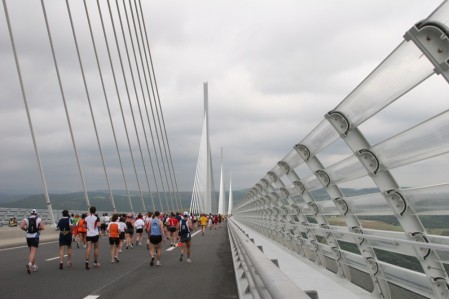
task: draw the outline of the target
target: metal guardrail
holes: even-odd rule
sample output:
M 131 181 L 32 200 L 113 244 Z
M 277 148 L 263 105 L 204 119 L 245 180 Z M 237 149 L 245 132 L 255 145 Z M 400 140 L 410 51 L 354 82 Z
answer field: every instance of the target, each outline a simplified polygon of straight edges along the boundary
M 390 105 L 400 98 L 414 97 L 409 92 L 426 81 L 437 80 L 436 73 L 449 82 L 449 1 L 444 1 L 431 15 L 408 30 L 399 46 L 377 67 L 339 104 L 325 115 L 323 120 L 311 131 L 249 191 L 231 213 L 239 222 L 264 235 L 320 266 L 382 298 L 432 298 L 449 299 L 449 186 L 446 167 L 429 179 L 441 162 L 446 162 L 449 151 L 449 110 L 441 111 L 420 123 L 411 125 L 401 132 L 394 126 L 398 119 L 411 119 L 409 106 L 405 105 L 402 110 L 390 110 Z M 433 99 L 425 92 L 421 101 L 413 103 L 423 111 L 427 111 Z M 373 188 L 368 192 L 354 196 L 344 190 L 348 186 L 354 189 Z M 379 127 L 383 127 L 380 135 L 372 136 Z M 418 179 L 407 181 L 411 173 Z
M 233 256 L 234 265 L 239 292 L 239 298 L 286 299 L 308 299 L 312 298 L 306 292 L 302 290 L 295 284 L 261 252 L 257 246 L 250 241 L 236 224 L 232 220 L 228 220 L 228 228 Z M 247 281 L 247 286 L 242 285 L 242 280 Z

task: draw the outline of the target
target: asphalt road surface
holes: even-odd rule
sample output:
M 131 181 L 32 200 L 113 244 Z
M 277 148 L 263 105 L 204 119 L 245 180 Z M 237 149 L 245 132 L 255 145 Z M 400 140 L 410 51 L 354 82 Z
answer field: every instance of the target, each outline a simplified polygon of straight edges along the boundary
M 59 270 L 59 249 L 57 241 L 40 244 L 37 255 L 38 271 L 28 275 L 25 269 L 28 253 L 24 237 L 24 245 L 0 250 L 1 269 L 0 274 L 0 298 L 10 299 L 23 298 L 91 299 L 98 298 L 181 298 L 238 298 L 227 228 L 224 224 L 219 230 L 207 230 L 204 237 L 199 233 L 192 238 L 192 263 L 188 263 L 179 261 L 180 248 L 169 249 L 168 240 L 163 246 L 163 251 L 161 259 L 161 266 L 150 266 L 149 252 L 146 248 L 146 235 L 141 247 L 125 250 L 119 255 L 120 263 L 111 263 L 109 247 L 107 238 L 100 240 L 99 262 L 102 266 L 96 270 L 93 266 L 93 251 L 91 255 L 91 270 L 85 270 L 84 266 L 85 256 L 85 249 L 73 247 L 73 266 L 68 268 L 65 264 L 63 270 Z

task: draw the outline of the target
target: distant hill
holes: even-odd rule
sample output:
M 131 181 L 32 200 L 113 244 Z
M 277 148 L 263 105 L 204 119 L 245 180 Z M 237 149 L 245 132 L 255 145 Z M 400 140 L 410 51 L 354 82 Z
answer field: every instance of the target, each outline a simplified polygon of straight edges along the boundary
M 43 194 L 23 195 L 0 193 L 0 206 L 5 207 L 46 209 L 45 199 Z M 49 194 L 53 209 L 85 210 L 88 207 L 85 201 L 83 192 L 73 192 L 75 193 L 53 194 Z M 109 192 L 105 190 L 100 190 L 87 193 L 92 206 L 96 206 L 98 210 L 112 210 L 112 204 L 109 197 Z M 127 192 L 123 190 L 114 190 L 113 195 L 117 211 L 130 211 L 130 206 Z M 167 210 L 167 199 L 170 204 L 173 194 L 161 192 L 159 196 L 153 192 L 152 196 L 157 210 Z M 341 190 L 345 196 L 356 196 L 378 192 L 378 189 L 374 188 L 360 189 L 342 188 Z M 142 201 L 138 192 L 130 192 L 131 201 L 135 211 L 143 211 Z M 179 199 L 184 210 L 188 209 L 191 200 L 192 192 L 179 192 Z M 233 191 L 233 195 L 234 205 L 238 204 L 242 198 L 250 189 Z M 324 189 L 321 189 L 313 192 L 314 197 L 319 201 L 329 199 L 328 195 Z M 147 192 L 144 192 L 144 201 L 147 209 L 152 210 L 152 201 Z M 218 192 L 216 192 L 216 198 L 218 201 Z M 161 208 L 160 201 L 162 201 L 163 209 Z M 228 198 L 228 192 L 226 192 L 226 198 Z
M 12 195 L 0 193 L 0 206 L 13 208 L 46 209 L 46 204 L 44 194 L 26 195 Z M 55 194 L 49 194 L 53 209 L 64 210 L 62 209 L 77 210 L 86 210 L 87 206 L 83 192 L 73 192 L 75 193 Z M 92 192 L 87 192 L 91 205 L 96 206 L 98 210 L 108 211 L 112 210 L 112 205 L 108 191 L 96 191 Z M 130 211 L 129 199 L 126 191 L 117 190 L 119 191 L 113 191 L 114 200 L 117 211 Z M 173 194 L 161 192 L 158 197 L 157 193 L 151 193 L 157 210 L 167 210 L 167 199 L 171 207 Z M 131 202 L 135 211 L 143 211 L 142 201 L 138 192 L 130 192 Z M 190 206 L 192 192 L 179 192 L 179 197 L 183 210 L 187 210 Z M 246 192 L 246 190 L 241 191 L 233 191 L 233 196 L 234 204 L 238 203 Z M 144 192 L 144 201 L 148 210 L 153 210 L 152 205 L 152 201 L 147 192 Z M 226 198 L 228 198 L 228 192 L 226 192 Z M 160 203 L 162 201 L 163 209 L 161 207 Z M 215 197 L 218 199 L 218 192 Z

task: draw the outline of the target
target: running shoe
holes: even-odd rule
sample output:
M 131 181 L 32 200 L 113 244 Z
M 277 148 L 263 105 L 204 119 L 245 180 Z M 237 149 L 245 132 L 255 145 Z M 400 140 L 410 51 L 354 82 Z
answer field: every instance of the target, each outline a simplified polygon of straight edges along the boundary
M 187 260 L 187 263 L 191 263 L 191 259 L 189 257 Z
M 73 262 L 69 261 L 67 262 L 67 266 L 72 267 L 72 263 Z
M 183 254 L 181 254 L 179 258 L 179 261 L 182 262 L 183 258 Z
M 119 263 L 120 261 L 118 257 L 116 257 L 118 256 L 114 257 L 115 262 Z
M 150 266 L 153 266 L 154 264 L 154 257 L 152 257 L 150 262 Z
M 37 265 L 33 265 L 32 271 L 35 272 L 39 271 L 38 270 L 38 266 Z
M 111 263 L 115 263 L 115 260 L 111 260 Z
M 89 264 L 89 263 L 87 260 L 85 263 L 85 269 L 88 270 L 90 269 Z
M 156 266 L 161 266 L 161 264 L 159 260 L 156 261 Z
M 62 270 L 63 270 L 63 263 L 59 263 L 59 269 Z
M 28 263 L 26 266 L 26 270 L 28 274 L 31 274 L 31 263 Z
M 101 265 L 97 262 L 95 263 L 94 264 L 94 268 L 99 268 L 100 266 Z
M 77 246 L 77 248 L 79 248 L 79 244 L 80 243 L 76 242 Z

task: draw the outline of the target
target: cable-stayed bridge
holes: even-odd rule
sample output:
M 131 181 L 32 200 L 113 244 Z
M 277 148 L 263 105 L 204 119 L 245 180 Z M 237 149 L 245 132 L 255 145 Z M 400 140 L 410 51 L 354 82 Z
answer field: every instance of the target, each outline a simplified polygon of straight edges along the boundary
M 425 183 L 416 187 L 401 183 L 401 172 L 418 172 L 424 162 L 447 158 L 449 147 L 449 118 L 447 109 L 400 131 L 394 130 L 394 120 L 408 116 L 408 110 L 388 114 L 389 109 L 399 100 L 407 101 L 407 96 L 434 77 L 449 83 L 449 4 L 446 0 L 428 17 L 417 21 L 398 41 L 398 46 L 357 86 L 335 107 L 331 107 L 320 123 L 298 141 L 293 139 L 292 147 L 231 210 L 233 215 L 227 226 L 231 243 L 229 252 L 220 251 L 220 257 L 232 256 L 236 285 L 234 296 L 260 298 L 323 298 L 348 291 L 342 298 L 449 298 L 448 262 L 449 240 L 448 236 L 449 189 L 447 172 L 438 182 L 427 183 L 428 172 L 418 173 Z M 140 1 L 52 2 L 52 10 L 62 11 L 69 20 L 69 30 L 63 33 L 73 35 L 74 58 L 63 67 L 53 31 L 61 32 L 47 15 L 46 1 L 33 2 L 44 20 L 42 24 L 47 36 L 45 51 L 52 57 L 56 91 L 64 107 L 64 119 L 85 195 L 86 206 L 90 206 L 85 177 L 90 160 L 79 157 L 80 150 L 95 147 L 103 165 L 101 172 L 109 186 L 112 211 L 115 207 L 108 161 L 99 124 L 95 114 L 102 112 L 109 115 L 107 125 L 119 167 L 114 169 L 126 187 L 130 182 L 115 132 L 119 125 L 128 148 L 126 154 L 143 209 L 181 210 L 174 168 L 171 157 Z M 3 0 L 3 18 L 8 37 L 3 44 L 11 45 L 11 56 L 18 79 L 18 92 L 23 100 L 49 216 L 54 217 L 48 192 L 44 165 L 41 160 L 42 138 L 34 129 L 36 114 L 28 107 L 35 91 L 33 81 L 23 71 L 23 66 L 31 62 L 21 60 L 18 35 L 8 6 L 11 1 Z M 81 110 L 79 101 L 70 108 L 65 98 L 69 94 L 61 71 L 67 67 L 79 67 L 81 87 L 78 91 L 86 109 Z M 94 134 L 95 146 L 77 141 L 81 133 L 72 123 L 80 111 L 87 111 Z M 366 194 L 355 196 L 342 192 L 347 185 L 365 187 L 368 181 L 373 188 Z M 269 249 L 278 252 L 280 263 L 280 272 L 266 259 Z M 382 138 L 370 135 L 370 126 L 383 126 L 391 135 Z M 198 198 L 191 201 L 198 212 L 217 212 Z M 92 104 L 93 94 L 104 100 L 104 109 L 95 110 Z M 98 84 L 92 87 L 86 67 L 94 68 Z M 73 10 L 83 13 L 84 32 L 77 25 L 81 18 L 72 19 Z M 305 277 L 297 278 L 306 271 L 313 280 L 323 283 L 311 287 Z M 205 251 L 200 260 L 217 260 L 215 253 Z M 210 171 L 209 164 L 202 163 L 197 178 Z M 432 99 L 425 98 L 417 104 L 423 109 L 432 104 Z M 210 161 L 210 152 L 205 149 L 199 161 Z M 165 198 L 151 196 L 153 189 L 164 191 Z M 135 267 L 124 274 L 132 278 L 140 264 L 136 261 Z M 204 190 L 214 190 L 210 180 L 198 179 L 198 183 L 210 184 Z M 117 114 L 110 113 L 109 103 L 116 100 Z M 250 239 L 261 246 L 266 255 L 255 249 Z M 91 61 L 82 54 L 88 44 Z M 287 263 L 302 265 L 288 271 Z M 340 286 L 328 282 L 329 277 L 338 282 Z M 135 211 L 129 194 L 130 211 Z M 89 294 L 97 294 L 97 289 L 91 288 Z M 103 291 L 108 282 L 101 282 Z M 178 268 L 170 261 L 174 272 Z M 227 234 L 213 236 L 227 238 Z M 375 117 L 384 112 L 382 119 Z M 288 255 L 289 261 L 281 262 Z M 13 278 L 21 275 L 13 272 Z

